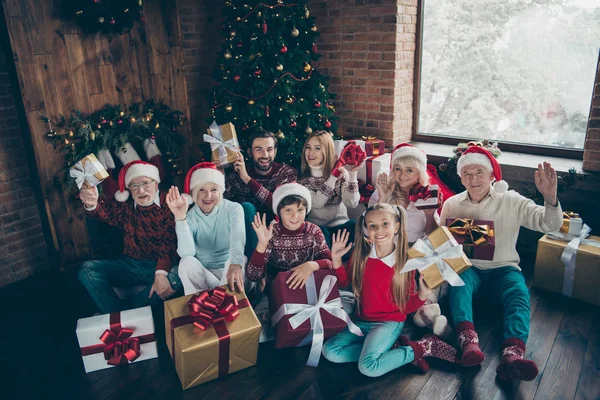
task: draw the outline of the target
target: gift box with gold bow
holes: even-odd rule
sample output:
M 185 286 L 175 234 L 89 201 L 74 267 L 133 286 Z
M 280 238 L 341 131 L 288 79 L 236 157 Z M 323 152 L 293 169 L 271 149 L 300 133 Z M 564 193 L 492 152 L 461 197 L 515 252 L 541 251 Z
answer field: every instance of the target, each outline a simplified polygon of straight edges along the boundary
M 170 300 L 165 302 L 165 325 L 167 345 L 183 388 L 186 389 L 252 366 L 256 364 L 261 325 L 244 294 L 231 292 L 224 286 L 207 291 Z
M 583 227 L 583 221 L 577 213 L 567 211 L 563 213 L 563 223 L 559 231 L 568 234 L 577 236 Z
M 428 286 L 432 289 L 438 288 L 445 280 L 452 286 L 464 286 L 464 283 L 458 275 L 473 265 L 463 251 L 462 246 L 458 243 L 450 232 L 447 227 L 443 226 L 438 228 L 422 239 L 418 239 L 408 251 L 408 255 L 409 259 L 403 268 L 401 272 L 406 273 L 417 269 L 423 277 Z
M 469 259 L 493 260 L 495 251 L 494 221 L 457 218 L 446 218 L 446 225 L 458 243 L 463 245 L 463 250 Z
M 85 186 L 91 188 L 95 187 L 109 176 L 108 172 L 98 160 L 94 154 L 90 154 L 79 161 L 70 169 L 70 176 L 74 178 L 79 189 Z
M 157 353 L 154 324 L 150 306 L 141 308 L 114 313 L 79 319 L 77 323 L 76 333 L 78 340 L 86 373 L 108 368 L 124 364 L 152 359 L 158 357 Z
M 364 142 L 364 150 L 368 156 L 366 157 L 377 156 L 385 153 L 385 141 L 378 138 L 374 136 L 360 136 L 360 140 Z

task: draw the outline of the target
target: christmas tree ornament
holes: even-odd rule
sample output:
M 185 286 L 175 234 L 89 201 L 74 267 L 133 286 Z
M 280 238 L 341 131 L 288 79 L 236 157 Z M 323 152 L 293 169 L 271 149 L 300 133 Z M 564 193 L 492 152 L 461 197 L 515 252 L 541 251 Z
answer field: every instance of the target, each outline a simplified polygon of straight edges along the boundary
M 309 29 L 314 32 L 317 32 L 317 26 L 316 25 L 312 27 Z
M 227 112 L 231 112 L 233 108 L 232 105 L 227 105 L 225 108 L 225 109 Z
M 91 131 L 90 134 L 90 138 L 93 142 L 94 141 L 96 136 L 94 131 Z
M 125 114 L 122 110 L 119 114 L 120 116 L 124 116 Z
M 321 102 L 317 100 L 314 104 L 315 109 L 316 108 L 320 108 L 321 106 Z
M 316 54 L 318 52 L 318 48 L 316 43 L 313 43 L 312 48 L 312 52 Z
M 309 127 L 308 126 L 305 130 L 306 135 L 307 134 L 311 134 L 313 130 Z
M 241 78 L 241 76 L 239 75 L 234 75 L 233 79 L 234 79 L 235 82 L 239 82 L 239 81 Z
M 229 52 L 225 52 L 224 54 L 224 58 L 226 59 L 230 59 L 232 58 L 232 54 Z
M 97 124 L 97 128 L 100 129 L 102 126 L 99 124 Z
M 256 68 L 253 73 L 255 77 L 259 77 L 260 76 L 262 72 L 260 68 Z
M 118 120 L 117 118 L 117 124 L 121 125 L 123 122 L 123 120 L 119 118 Z
M 283 46 L 280 49 L 280 53 L 284 54 L 287 53 L 288 49 L 285 45 L 281 45 Z
M 332 125 L 330 121 L 328 120 L 327 120 L 324 125 L 327 129 L 331 128 Z
M 262 17 L 262 12 L 260 11 L 257 12 L 257 16 L 258 18 Z
M 111 19 L 109 23 L 112 25 L 115 25 L 116 23 L 115 19 Z
M 150 136 L 151 141 L 152 140 L 156 140 L 156 136 L 154 134 Z
M 70 143 L 68 139 L 65 138 L 64 141 L 67 146 L 69 143 Z
M 284 133 L 280 130 L 278 130 L 276 134 L 276 136 L 278 139 L 282 139 L 285 138 Z
M 262 25 L 262 30 L 263 34 L 266 34 L 268 29 L 267 23 L 265 22 L 263 22 Z
M 230 31 L 230 35 L 231 37 L 235 37 L 237 33 L 235 32 L 237 31 L 234 30 Z
M 304 72 L 310 72 L 312 68 L 312 66 L 311 65 L 307 63 L 304 67 L 304 69 L 303 67 Z
M 306 9 L 305 12 L 305 17 L 308 18 L 310 14 L 308 9 Z
M 276 70 L 280 72 L 283 71 L 283 67 L 284 68 L 282 64 L 277 64 L 276 66 Z
M 254 105 L 255 103 L 256 102 L 252 99 L 249 99 L 248 102 L 249 105 Z
M 74 132 L 73 131 L 69 131 L 69 137 L 73 137 L 74 136 Z
M 290 126 L 291 128 L 295 128 L 297 127 L 297 123 L 295 121 L 291 121 Z
M 292 37 L 298 37 L 299 33 L 298 29 L 295 26 L 291 31 L 290 33 Z
M 270 116 L 270 110 L 269 106 L 266 106 L 265 109 L 265 116 L 268 117 Z

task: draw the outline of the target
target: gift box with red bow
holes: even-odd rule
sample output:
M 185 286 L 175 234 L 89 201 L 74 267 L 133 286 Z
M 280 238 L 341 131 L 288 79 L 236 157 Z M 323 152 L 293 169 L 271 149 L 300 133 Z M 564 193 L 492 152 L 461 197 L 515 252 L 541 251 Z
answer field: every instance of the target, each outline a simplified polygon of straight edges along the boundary
M 375 185 L 377 180 L 377 176 L 382 173 L 390 174 L 391 153 L 386 153 L 381 155 L 367 158 L 363 165 L 358 171 L 358 179 L 362 180 L 368 184 Z
M 465 219 L 459 218 L 446 218 L 446 226 L 458 243 L 463 246 L 463 250 L 469 259 L 494 260 L 495 244 L 494 221 L 485 220 Z
M 167 345 L 183 388 L 183 390 L 252 366 L 256 364 L 261 325 L 244 294 L 231 292 L 224 286 L 207 291 L 170 300 L 165 302 L 165 325 Z
M 280 272 L 272 283 L 269 303 L 271 314 L 271 323 L 274 329 L 275 343 L 275 348 L 297 347 L 311 344 L 311 350 L 307 365 L 314 366 L 318 364 L 324 340 L 342 331 L 347 327 L 355 334 L 362 335 L 360 329 L 352 323 L 351 319 L 343 309 L 337 282 L 337 278 L 332 270 L 319 270 L 310 275 L 303 289 L 290 289 L 286 281 L 290 276 L 292 272 Z
M 156 339 L 153 319 L 150 306 L 141 308 L 114 313 L 79 319 L 77 323 L 76 333 L 78 340 L 86 373 L 108 368 L 124 364 L 152 359 L 157 357 Z
M 409 196 L 409 201 L 413 202 L 416 208 L 420 210 L 431 209 L 436 209 L 440 207 L 439 188 L 435 183 L 431 185 L 425 186 L 418 185 L 418 187 L 410 191 Z

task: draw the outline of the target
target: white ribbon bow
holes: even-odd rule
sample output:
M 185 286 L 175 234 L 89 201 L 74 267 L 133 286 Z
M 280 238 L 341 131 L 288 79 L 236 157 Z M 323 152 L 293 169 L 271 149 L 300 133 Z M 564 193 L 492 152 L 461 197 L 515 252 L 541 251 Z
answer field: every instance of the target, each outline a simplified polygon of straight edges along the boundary
M 585 223 L 577 236 L 564 233 L 559 231 L 548 233 L 547 237 L 551 239 L 565 241 L 569 241 L 560 258 L 565 267 L 563 279 L 563 284 L 562 293 L 567 296 L 572 297 L 574 284 L 576 264 L 576 254 L 580 245 L 584 244 L 596 247 L 600 247 L 600 242 L 592 239 L 586 239 L 591 231 L 591 228 Z
M 292 329 L 295 329 L 308 319 L 310 318 L 311 330 L 297 346 L 300 347 L 312 342 L 311 348 L 307 364 L 309 366 L 316 367 L 319 361 L 324 339 L 324 329 L 320 311 L 322 309 L 345 322 L 352 333 L 359 336 L 364 336 L 359 327 L 354 324 L 349 316 L 342 308 L 342 303 L 340 298 L 325 302 L 335 285 L 337 280 L 335 276 L 329 275 L 324 279 L 320 289 L 319 297 L 317 299 L 316 285 L 313 273 L 308 278 L 305 286 L 307 294 L 307 304 L 289 303 L 283 304 L 272 317 L 271 323 L 274 327 L 283 316 L 294 314 L 289 320 Z
M 448 240 L 437 248 L 435 248 L 429 239 L 426 237 L 416 241 L 411 247 L 425 255 L 423 257 L 413 258 L 407 261 L 401 272 L 402 273 L 417 270 L 420 272 L 433 264 L 436 265 L 443 279 L 448 282 L 451 286 L 465 286 L 464 282 L 452 268 L 444 259 L 450 259 L 461 258 L 463 252 L 462 245 L 459 245 L 454 238 Z
M 213 122 L 209 127 L 210 132 L 211 130 L 212 136 L 204 133 L 203 137 L 204 141 L 210 143 L 211 151 L 218 149 L 219 156 L 220 162 L 223 165 L 227 163 L 227 147 L 234 152 L 239 152 L 239 143 L 235 137 L 226 141 L 223 140 L 223 136 L 222 132 L 220 128 L 214 120 Z
M 86 158 L 76 163 L 70 170 L 70 176 L 75 178 L 78 188 L 81 189 L 83 185 L 86 181 L 93 187 L 100 183 L 100 180 L 94 175 L 99 171 L 102 166 L 95 156 L 90 155 Z M 94 160 L 89 160 L 92 156 L 94 157 Z

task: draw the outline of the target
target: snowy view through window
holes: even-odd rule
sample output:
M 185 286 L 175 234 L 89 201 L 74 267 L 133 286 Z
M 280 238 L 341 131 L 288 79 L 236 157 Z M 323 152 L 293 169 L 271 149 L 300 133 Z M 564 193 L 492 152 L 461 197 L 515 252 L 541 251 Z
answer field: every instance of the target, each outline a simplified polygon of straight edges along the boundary
M 419 133 L 426 134 L 475 138 L 583 149 L 595 73 L 600 45 L 600 0 L 425 0 L 424 5 Z

